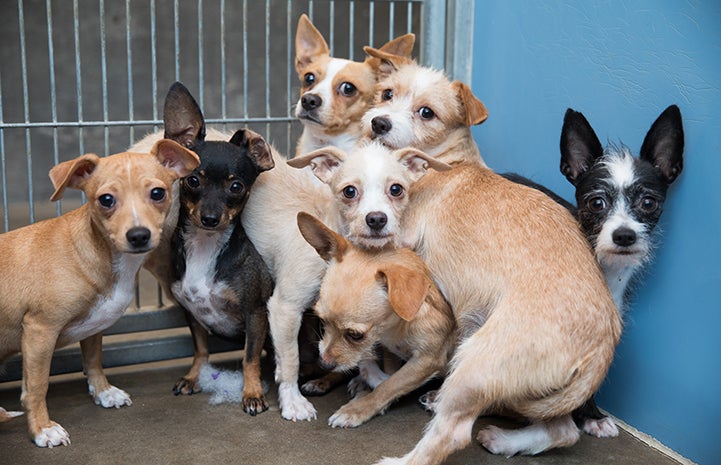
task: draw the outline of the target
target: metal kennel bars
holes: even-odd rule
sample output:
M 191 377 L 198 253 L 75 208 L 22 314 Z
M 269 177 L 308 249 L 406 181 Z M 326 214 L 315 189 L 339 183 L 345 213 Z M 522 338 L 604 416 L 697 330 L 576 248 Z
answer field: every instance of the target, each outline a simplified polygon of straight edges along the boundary
M 162 101 L 171 83 L 180 79 L 198 99 L 208 125 L 231 129 L 247 126 L 262 134 L 281 151 L 292 155 L 301 127 L 292 115 L 299 88 L 294 68 L 294 34 L 299 14 L 306 12 L 328 42 L 333 55 L 358 60 L 363 59 L 362 45 L 378 46 L 399 35 L 413 31 L 417 37 L 414 54 L 421 63 L 445 70 L 453 78 L 470 82 L 473 0 L 304 0 L 3 0 L 0 4 L 0 185 L 2 232 L 60 214 L 79 205 L 83 200 L 79 193 L 68 193 L 62 201 L 51 203 L 52 187 L 46 173 L 57 163 L 90 151 L 103 155 L 122 151 L 142 136 L 162 127 Z M 119 322 L 105 333 L 104 366 L 116 366 L 192 355 L 192 344 L 187 331 L 167 331 L 186 324 L 181 311 L 167 304 L 153 279 L 144 271 L 139 275 L 136 303 Z M 77 346 L 57 351 L 51 370 L 55 374 L 81 370 Z M 0 382 L 21 378 L 20 358 L 9 361 Z M 231 348 L 216 341 L 214 351 Z

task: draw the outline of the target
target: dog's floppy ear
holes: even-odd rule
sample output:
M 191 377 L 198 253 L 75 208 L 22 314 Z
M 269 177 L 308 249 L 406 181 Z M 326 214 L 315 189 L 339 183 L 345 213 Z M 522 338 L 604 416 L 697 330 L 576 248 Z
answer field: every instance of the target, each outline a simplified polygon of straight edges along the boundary
M 364 52 L 372 58 L 369 62 L 381 76 L 386 76 L 395 72 L 402 65 L 411 63 L 414 61 L 408 56 L 389 53 L 381 49 L 377 49 L 367 46 L 363 47 Z
M 288 165 L 295 168 L 303 168 L 310 165 L 313 172 L 319 180 L 327 184 L 340 167 L 347 157 L 346 153 L 337 147 L 332 146 L 328 146 L 298 157 L 286 161 Z
M 455 89 L 460 102 L 461 102 L 465 111 L 465 124 L 468 126 L 478 125 L 484 122 L 488 117 L 488 112 L 485 106 L 473 93 L 469 86 L 459 81 L 454 81 L 452 84 Z
M 307 242 L 317 251 L 321 258 L 328 262 L 333 259 L 340 261 L 350 245 L 347 240 L 324 225 L 320 220 L 305 212 L 299 212 L 297 216 L 297 221 L 300 232 Z
M 411 321 L 417 314 L 426 298 L 431 285 L 430 281 L 424 274 L 400 265 L 381 266 L 377 272 L 377 277 L 386 283 L 388 290 L 388 296 L 390 305 L 395 312 L 405 321 Z
M 55 190 L 50 199 L 52 201 L 56 201 L 62 198 L 66 188 L 82 189 L 86 181 L 98 165 L 100 158 L 95 154 L 89 153 L 68 161 L 60 163 L 52 168 L 49 173 L 50 178 Z
M 430 167 L 438 171 L 446 171 L 452 169 L 452 166 L 447 164 L 432 157 L 417 149 L 411 148 L 405 148 L 394 151 L 394 155 L 398 158 L 399 163 L 408 169 L 414 181 L 420 179 Z
M 188 175 L 200 165 L 200 160 L 197 154 L 174 141 L 169 139 L 161 139 L 154 144 L 150 151 L 151 155 L 155 156 L 161 164 L 175 173 L 179 177 L 183 177 Z
M 330 50 L 325 40 L 321 34 L 312 23 L 306 14 L 302 14 L 299 19 L 297 27 L 295 42 L 296 52 L 296 58 L 295 65 L 298 72 L 305 66 L 311 63 L 317 56 L 330 54 Z
M 657 118 L 646 135 L 640 151 L 640 159 L 648 161 L 660 169 L 667 183 L 672 183 L 678 176 L 682 170 L 683 164 L 684 134 L 680 109 L 675 105 L 671 105 Z
M 260 173 L 274 168 L 274 161 L 270 145 L 265 140 L 261 135 L 247 128 L 236 131 L 230 140 L 231 144 L 247 148 L 249 157 Z
M 580 176 L 586 172 L 603 153 L 603 148 L 593 129 L 583 114 L 568 108 L 565 114 L 560 142 L 561 158 L 560 171 L 572 185 L 576 186 Z
M 204 118 L 201 110 L 197 103 L 186 87 L 181 82 L 175 82 L 171 86 L 166 96 L 164 107 L 164 137 L 173 140 L 186 147 L 190 147 L 198 141 L 204 140 L 206 132 Z

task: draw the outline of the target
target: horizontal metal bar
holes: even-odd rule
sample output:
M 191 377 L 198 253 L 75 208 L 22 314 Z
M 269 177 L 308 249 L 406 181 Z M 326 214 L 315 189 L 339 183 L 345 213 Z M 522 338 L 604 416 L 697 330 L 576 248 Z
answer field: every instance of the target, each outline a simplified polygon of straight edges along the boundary
M 132 121 L 98 121 L 50 122 L 0 123 L 0 129 L 11 129 L 50 128 L 71 127 L 69 128 L 88 127 L 107 127 L 130 126 L 157 125 L 163 125 L 163 120 L 134 120 Z M 284 123 L 298 121 L 295 117 L 284 116 L 284 117 L 236 118 L 216 119 L 208 118 L 205 120 L 206 124 L 221 124 L 244 123 Z
M 184 311 L 180 308 L 175 306 L 162 309 L 154 310 L 145 310 L 138 312 L 128 312 L 112 326 L 103 332 L 105 336 L 135 332 L 151 331 L 188 326 Z

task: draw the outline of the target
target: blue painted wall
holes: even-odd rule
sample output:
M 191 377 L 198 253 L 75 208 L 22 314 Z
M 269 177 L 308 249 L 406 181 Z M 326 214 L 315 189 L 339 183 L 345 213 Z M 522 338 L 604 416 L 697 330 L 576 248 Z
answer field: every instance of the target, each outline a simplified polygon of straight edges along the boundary
M 473 91 L 489 108 L 490 119 L 473 131 L 486 162 L 497 171 L 515 171 L 539 181 L 571 200 L 574 191 L 558 171 L 560 133 L 563 115 L 568 106 L 585 113 L 600 139 L 624 143 L 637 152 L 652 122 L 668 104 L 677 103 L 683 114 L 686 139 L 684 172 L 670 190 L 660 226 L 663 232 L 655 261 L 648 267 L 629 310 L 624 336 L 598 403 L 616 416 L 700 464 L 721 464 L 721 442 L 718 437 L 721 414 L 721 147 L 721 1 L 631 1 L 611 0 L 599 2 L 482 0 L 475 3 L 473 71 Z

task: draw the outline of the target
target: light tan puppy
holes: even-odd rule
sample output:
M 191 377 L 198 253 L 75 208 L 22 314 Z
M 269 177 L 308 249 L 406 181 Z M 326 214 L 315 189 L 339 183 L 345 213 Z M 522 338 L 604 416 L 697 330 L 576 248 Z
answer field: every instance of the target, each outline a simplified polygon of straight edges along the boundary
M 123 153 L 101 158 L 91 153 L 57 165 L 49 173 L 56 191 L 50 200 L 60 200 L 66 188 L 81 189 L 89 199 L 85 205 L 66 214 L 0 235 L 0 350 L 0 361 L 19 351 L 23 357 L 22 404 L 27 413 L 30 433 L 37 446 L 46 447 L 71 444 L 69 436 L 64 428 L 49 418 L 45 397 L 48 389 L 51 358 L 56 347 L 80 341 L 84 370 L 88 378 L 89 391 L 96 403 L 105 407 L 119 407 L 132 404 L 128 394 L 110 384 L 103 373 L 101 361 L 102 331 L 119 319 L 132 301 L 136 274 L 146 255 L 158 245 L 170 203 L 170 190 L 175 180 L 190 173 L 199 163 L 198 156 L 174 142 L 165 140 L 154 145 L 150 153 Z
M 451 309 L 433 282 L 428 269 L 419 257 L 409 249 L 385 249 L 381 251 L 369 251 L 355 246 L 308 214 L 302 212 L 298 214 L 298 228 L 308 242 L 329 265 L 321 285 L 319 299 L 314 309 L 324 324 L 324 334 L 320 344 L 321 362 L 328 368 L 343 372 L 360 366 L 361 376 L 374 389 L 370 394 L 358 396 L 343 406 L 330 417 L 329 425 L 335 427 L 355 427 L 384 412 L 393 401 L 415 389 L 436 375 L 443 373 L 453 348 L 455 323 Z M 376 349 L 379 345 L 407 362 L 389 377 L 379 373 L 369 373 L 363 368 L 369 364 L 375 367 Z M 371 374 L 380 374 L 380 378 L 372 379 Z

